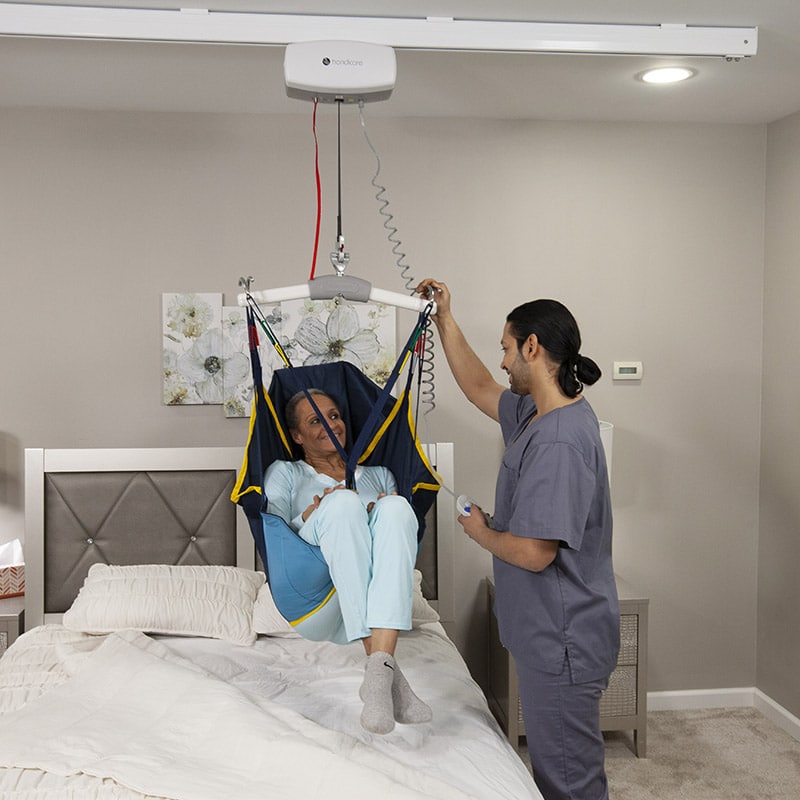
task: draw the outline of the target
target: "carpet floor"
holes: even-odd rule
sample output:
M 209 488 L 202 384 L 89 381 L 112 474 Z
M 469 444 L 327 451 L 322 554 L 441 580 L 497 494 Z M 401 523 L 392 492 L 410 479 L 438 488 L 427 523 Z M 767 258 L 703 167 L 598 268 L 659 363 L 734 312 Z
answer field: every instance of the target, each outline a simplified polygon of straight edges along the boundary
M 800 800 L 800 742 L 773 724 L 757 710 L 750 708 L 652 712 L 648 714 L 647 757 L 641 760 L 634 755 L 629 734 L 613 732 L 606 734 L 606 766 L 611 800 Z

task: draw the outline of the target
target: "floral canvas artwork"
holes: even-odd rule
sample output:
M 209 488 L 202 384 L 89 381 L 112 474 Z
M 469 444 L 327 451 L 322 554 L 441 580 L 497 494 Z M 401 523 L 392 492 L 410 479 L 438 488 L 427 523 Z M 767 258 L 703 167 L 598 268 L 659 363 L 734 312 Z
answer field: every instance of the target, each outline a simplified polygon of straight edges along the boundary
M 245 308 L 237 306 L 222 306 L 222 293 L 167 293 L 162 296 L 162 326 L 163 402 L 168 405 L 221 404 L 227 417 L 248 417 L 251 412 L 253 392 Z M 353 364 L 379 385 L 384 385 L 395 363 L 395 309 L 384 304 L 366 303 L 352 304 L 339 298 L 328 300 L 309 300 L 287 301 L 261 308 L 273 333 L 293 366 L 320 364 L 343 360 Z M 257 325 L 264 386 L 269 387 L 273 371 L 284 365 L 265 332 Z
M 222 404 L 224 399 L 224 375 L 234 382 L 242 380 L 249 372 L 249 358 L 226 345 L 222 322 L 222 293 L 167 293 L 162 296 L 162 329 L 163 403 L 170 405 L 203 404 Z
M 223 369 L 224 398 L 223 405 L 226 417 L 249 417 L 252 409 L 253 385 L 251 372 L 245 308 L 237 306 L 222 306 L 223 351 L 226 365 L 233 362 L 235 354 L 239 354 L 246 360 L 247 368 L 243 376 L 238 369 Z M 257 326 L 263 382 L 265 386 L 269 387 L 274 369 L 284 365 L 265 333 Z M 262 305 L 262 310 L 274 334 L 281 341 L 281 315 L 280 304 L 271 307 Z M 236 357 L 235 365 L 241 361 Z
M 223 306 L 221 323 L 223 335 L 223 357 L 227 360 L 238 354 L 244 357 L 249 367 L 249 352 L 246 315 L 245 309 L 238 306 Z M 230 374 L 230 371 L 223 369 L 223 408 L 226 417 L 243 417 L 248 415 L 252 404 L 252 383 L 251 372 L 249 368 L 243 373 Z
M 379 385 L 384 385 L 396 361 L 395 308 L 379 303 L 350 303 L 339 298 L 329 300 L 312 300 L 282 301 L 281 306 L 281 340 L 288 356 L 294 365 L 322 364 L 341 360 L 351 362 Z

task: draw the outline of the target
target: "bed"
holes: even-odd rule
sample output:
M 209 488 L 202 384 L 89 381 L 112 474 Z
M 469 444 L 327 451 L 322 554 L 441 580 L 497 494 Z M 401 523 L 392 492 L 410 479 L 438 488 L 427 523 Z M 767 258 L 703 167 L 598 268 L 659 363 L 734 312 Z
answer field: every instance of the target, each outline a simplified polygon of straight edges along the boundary
M 434 709 L 432 723 L 400 726 L 384 737 L 361 729 L 359 690 L 365 658 L 360 643 L 342 646 L 299 639 L 274 608 L 243 512 L 228 500 L 243 455 L 238 448 L 175 448 L 134 450 L 26 450 L 26 630 L 0 660 L 0 798 L 36 800 L 59 798 L 218 800 L 222 798 L 359 798 L 517 800 L 541 797 L 525 767 L 504 736 L 446 631 L 454 616 L 452 554 L 454 530 L 453 504 L 445 494 L 431 511 L 425 548 L 418 566 L 413 630 L 401 635 L 396 657 L 416 691 Z M 428 445 L 429 456 L 448 485 L 452 485 L 452 444 Z

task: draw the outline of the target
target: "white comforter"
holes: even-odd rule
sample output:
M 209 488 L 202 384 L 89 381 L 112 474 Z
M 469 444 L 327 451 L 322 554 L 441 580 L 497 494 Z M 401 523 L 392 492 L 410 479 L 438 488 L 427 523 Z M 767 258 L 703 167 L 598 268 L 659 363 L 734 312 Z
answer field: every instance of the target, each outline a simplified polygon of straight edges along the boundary
M 500 734 L 450 642 L 434 631 L 416 631 L 402 639 L 397 655 L 413 685 L 435 710 L 433 724 L 399 727 L 387 737 L 371 736 L 358 726 L 358 684 L 363 668 L 363 650 L 291 640 L 261 640 L 250 649 L 212 640 L 178 639 L 156 640 L 134 632 L 121 632 L 102 638 L 67 633 L 59 626 L 46 626 L 23 636 L 0 664 L 0 732 L 0 798 L 139 798 L 147 796 L 189 800 L 246 800 L 250 798 L 376 798 L 456 800 L 467 798 L 520 800 L 539 796 L 528 774 Z

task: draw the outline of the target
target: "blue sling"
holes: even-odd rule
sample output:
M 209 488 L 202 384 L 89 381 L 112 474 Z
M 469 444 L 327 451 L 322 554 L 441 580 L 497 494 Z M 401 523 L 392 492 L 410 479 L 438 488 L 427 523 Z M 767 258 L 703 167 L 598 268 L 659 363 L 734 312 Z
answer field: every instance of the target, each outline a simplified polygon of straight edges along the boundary
M 306 543 L 279 517 L 267 511 L 268 501 L 263 488 L 264 471 L 276 459 L 297 460 L 302 454 L 289 435 L 283 411 L 288 400 L 298 391 L 320 388 L 335 401 L 347 425 L 348 437 L 343 454 L 347 467 L 347 485 L 352 485 L 356 465 L 374 464 L 388 467 L 395 476 L 399 493 L 411 503 L 419 522 L 418 541 L 422 539 L 425 528 L 425 515 L 433 504 L 440 481 L 416 437 L 410 399 L 413 370 L 409 368 L 405 385 L 396 399 L 389 393 L 412 353 L 427 320 L 423 313 L 385 387 L 381 388 L 350 363 L 342 362 L 275 370 L 268 392 L 264 388 L 253 313 L 248 309 L 251 361 L 254 383 L 254 397 L 245 456 L 231 499 L 242 507 L 248 519 L 258 553 L 264 565 L 273 598 L 278 609 L 290 623 L 297 624 L 325 604 L 335 590 L 327 566 L 318 547 Z

